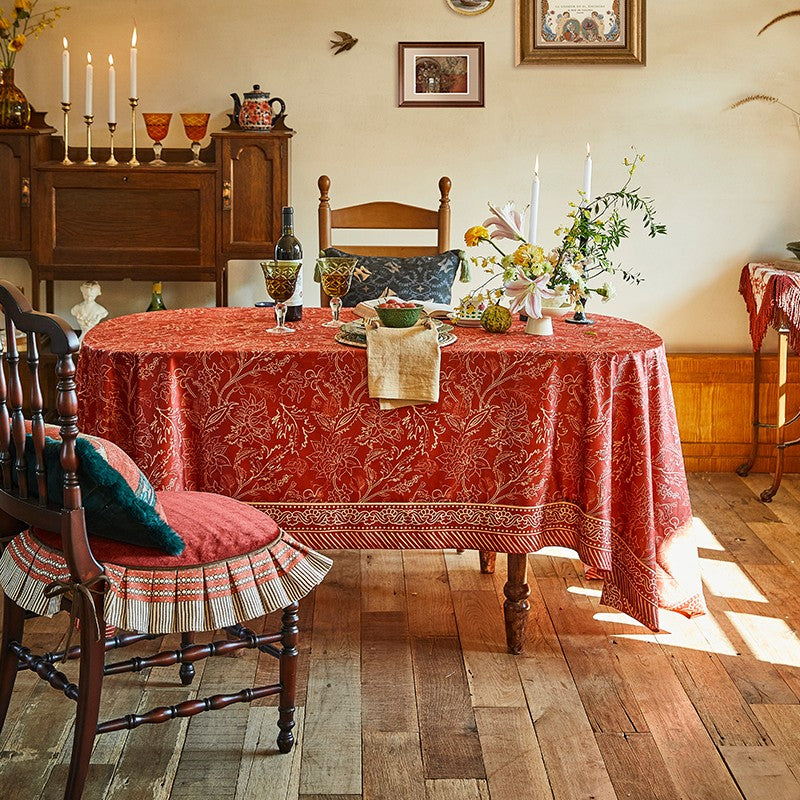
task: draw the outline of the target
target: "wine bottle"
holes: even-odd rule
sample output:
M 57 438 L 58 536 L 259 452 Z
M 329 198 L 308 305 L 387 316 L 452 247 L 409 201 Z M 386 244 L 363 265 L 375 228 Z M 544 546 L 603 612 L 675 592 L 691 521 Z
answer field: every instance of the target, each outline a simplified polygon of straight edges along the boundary
M 282 262 L 301 263 L 303 258 L 302 245 L 294 234 L 293 207 L 283 207 L 282 212 L 282 226 L 281 235 L 275 246 L 274 256 L 276 262 Z M 286 303 L 287 308 L 286 315 L 286 321 L 297 321 L 302 319 L 302 271 L 298 275 L 295 292 Z
M 155 311 L 166 310 L 166 306 L 163 300 L 162 293 L 162 285 L 160 281 L 152 283 L 152 293 L 150 303 L 146 310 L 148 312 Z

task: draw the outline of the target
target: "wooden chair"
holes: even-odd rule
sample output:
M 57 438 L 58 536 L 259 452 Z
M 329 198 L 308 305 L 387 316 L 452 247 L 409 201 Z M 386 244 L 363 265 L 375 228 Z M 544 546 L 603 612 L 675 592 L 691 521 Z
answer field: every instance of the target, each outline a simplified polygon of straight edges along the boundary
M 334 246 L 344 251 L 358 255 L 368 255 L 404 257 L 442 253 L 449 249 L 450 231 L 450 204 L 449 195 L 452 183 L 448 176 L 439 179 L 440 200 L 438 210 L 385 201 L 365 203 L 331 210 L 329 194 L 331 182 L 327 175 L 323 175 L 317 180 L 320 193 L 318 213 L 319 249 L 323 250 Z M 333 243 L 333 229 L 430 230 L 437 230 L 437 245 L 357 245 Z M 329 305 L 329 297 L 321 290 L 321 305 Z
M 76 335 L 60 317 L 33 311 L 23 295 L 9 283 L 0 280 L 0 306 L 5 318 L 6 345 L 0 361 L 0 533 L 6 546 L 0 559 L 0 580 L 5 596 L 0 654 L 0 731 L 4 723 L 18 670 L 31 670 L 77 705 L 72 751 L 65 793 L 66 800 L 78 800 L 82 794 L 95 735 L 192 715 L 279 694 L 278 749 L 285 753 L 292 749 L 298 630 L 298 600 L 322 579 L 331 561 L 293 541 L 271 519 L 243 503 L 217 495 L 191 492 L 155 492 L 171 526 L 185 541 L 184 555 L 176 556 L 101 537 L 115 532 L 87 519 L 89 504 L 81 495 L 92 437 L 79 437 L 74 357 L 79 345 Z M 279 659 L 278 682 L 131 714 L 98 723 L 104 676 L 180 664 L 180 681 L 187 686 L 194 676 L 193 662 L 212 656 L 228 654 L 243 648 L 256 648 Z M 65 645 L 63 651 L 35 655 L 22 643 L 26 617 L 53 613 L 66 606 L 79 630 L 80 646 Z M 58 428 L 44 424 L 39 371 L 40 347 L 56 355 Z M 182 632 L 181 647 L 146 657 L 105 663 L 105 652 L 173 632 Z M 283 607 L 281 629 L 259 636 L 241 623 Z M 105 637 L 111 626 L 124 630 L 125 613 L 132 619 L 137 608 L 146 622 L 134 632 Z M 55 666 L 60 660 L 81 659 L 77 685 Z M 227 637 L 208 644 L 193 644 L 196 631 L 226 629 Z M 48 474 L 60 466 L 64 480 L 56 487 L 57 502 L 48 499 Z M 20 371 L 27 364 L 30 418 L 23 415 L 24 394 Z M 210 541 L 208 516 L 226 526 L 218 542 Z M 213 561 L 197 562 L 195 554 L 217 548 Z M 172 603 L 163 596 L 172 575 L 176 600 Z M 26 355 L 21 358 L 17 332 L 25 333 Z M 209 587 L 186 601 L 194 583 Z M 136 590 L 136 607 L 125 605 Z

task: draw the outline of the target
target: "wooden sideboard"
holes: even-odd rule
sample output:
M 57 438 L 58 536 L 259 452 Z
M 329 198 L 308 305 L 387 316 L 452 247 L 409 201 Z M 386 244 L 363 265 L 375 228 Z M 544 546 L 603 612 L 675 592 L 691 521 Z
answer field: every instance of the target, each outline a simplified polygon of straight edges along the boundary
M 62 165 L 63 142 L 50 127 L 0 131 L 0 256 L 27 259 L 32 273 L 32 304 L 39 309 L 41 282 L 46 282 L 46 310 L 53 311 L 53 285 L 56 280 L 125 279 L 215 282 L 217 305 L 227 305 L 227 264 L 230 259 L 259 259 L 271 255 L 280 232 L 282 207 L 289 204 L 290 129 L 282 126 L 266 133 L 229 129 L 211 134 L 211 145 L 201 153 L 204 166 L 188 166 L 189 149 L 165 149 L 162 154 L 168 166 L 148 166 L 152 151 L 147 145 L 137 148 L 141 166 L 127 167 L 130 150 L 117 149 L 118 166 L 104 166 L 109 151 L 93 149 L 96 166 L 84 166 L 85 151 L 69 148 L 74 164 Z

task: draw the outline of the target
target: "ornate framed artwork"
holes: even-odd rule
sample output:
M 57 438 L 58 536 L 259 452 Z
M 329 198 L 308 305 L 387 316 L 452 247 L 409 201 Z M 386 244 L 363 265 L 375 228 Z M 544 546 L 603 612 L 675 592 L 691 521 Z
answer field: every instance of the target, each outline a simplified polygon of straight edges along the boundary
M 517 64 L 544 63 L 570 63 L 645 64 L 645 0 L 517 0 Z
M 398 46 L 398 77 L 399 107 L 484 107 L 484 42 L 442 42 L 436 43 L 400 42 Z
M 454 12 L 466 15 L 475 15 L 480 14 L 488 10 L 493 4 L 495 0 L 445 0 L 446 3 Z

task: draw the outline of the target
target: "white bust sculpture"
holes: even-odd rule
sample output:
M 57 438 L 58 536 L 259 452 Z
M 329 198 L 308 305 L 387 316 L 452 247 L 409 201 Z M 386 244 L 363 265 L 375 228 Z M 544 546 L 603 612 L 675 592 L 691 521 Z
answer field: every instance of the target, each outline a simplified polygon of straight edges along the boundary
M 108 310 L 95 301 L 101 293 L 100 284 L 96 281 L 88 281 L 81 284 L 81 292 L 84 300 L 72 307 L 71 312 L 80 325 L 81 331 L 80 342 L 82 343 L 86 333 L 108 315 Z

